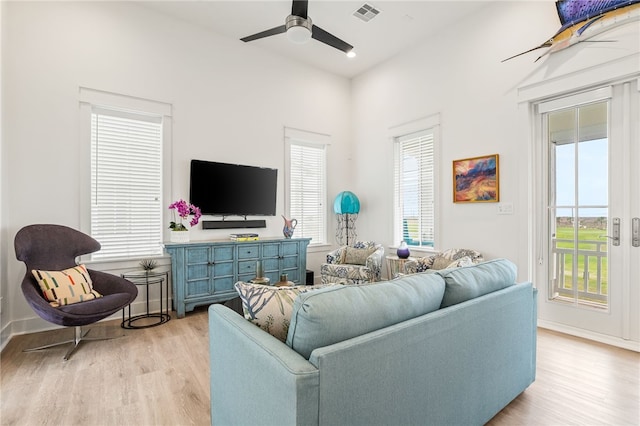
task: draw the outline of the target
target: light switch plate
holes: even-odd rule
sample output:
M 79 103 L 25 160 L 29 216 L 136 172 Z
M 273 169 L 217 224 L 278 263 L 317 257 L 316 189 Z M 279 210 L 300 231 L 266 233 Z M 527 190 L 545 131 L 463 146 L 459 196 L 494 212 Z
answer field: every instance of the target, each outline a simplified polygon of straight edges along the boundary
M 513 203 L 509 202 L 503 202 L 498 204 L 498 214 L 501 215 L 508 215 L 513 214 Z

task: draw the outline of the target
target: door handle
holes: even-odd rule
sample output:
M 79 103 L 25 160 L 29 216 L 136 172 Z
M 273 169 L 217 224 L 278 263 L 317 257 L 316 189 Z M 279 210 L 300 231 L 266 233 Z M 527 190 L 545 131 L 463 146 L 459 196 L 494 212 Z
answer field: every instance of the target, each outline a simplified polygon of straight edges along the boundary
M 635 247 L 640 247 L 640 218 L 636 217 L 632 219 L 632 246 Z
M 612 245 L 615 246 L 619 246 L 620 244 L 620 218 L 612 218 L 612 236 L 606 235 L 600 237 L 604 237 L 609 238 L 612 240 Z

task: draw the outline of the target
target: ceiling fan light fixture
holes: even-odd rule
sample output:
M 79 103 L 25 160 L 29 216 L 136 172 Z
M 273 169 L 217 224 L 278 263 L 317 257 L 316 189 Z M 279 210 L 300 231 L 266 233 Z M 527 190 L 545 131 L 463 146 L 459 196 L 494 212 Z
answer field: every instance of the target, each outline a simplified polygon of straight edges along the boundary
M 301 17 L 294 15 L 288 15 L 286 22 L 286 30 L 287 38 L 292 42 L 298 44 L 303 44 L 308 42 L 312 37 L 312 22 L 310 18 L 305 19 Z
M 346 52 L 346 56 L 349 58 L 353 58 L 356 57 L 356 53 L 353 49 Z

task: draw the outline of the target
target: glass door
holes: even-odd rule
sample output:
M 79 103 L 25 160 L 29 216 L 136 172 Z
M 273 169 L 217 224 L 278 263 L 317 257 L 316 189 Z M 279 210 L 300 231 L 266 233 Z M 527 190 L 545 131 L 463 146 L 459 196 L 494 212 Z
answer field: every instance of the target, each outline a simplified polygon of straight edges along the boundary
M 609 218 L 608 193 L 609 128 L 608 124 L 609 100 L 571 107 L 551 112 L 547 116 L 550 166 L 549 205 L 550 258 L 553 266 L 549 269 L 549 299 L 559 303 L 577 305 L 603 310 L 609 310 L 608 243 L 607 239 Z
M 638 168 L 638 124 L 640 120 L 637 80 L 624 83 L 547 102 L 538 105 L 542 126 L 544 160 L 541 164 L 546 165 L 545 206 L 547 214 L 545 237 L 547 287 L 543 291 L 546 301 L 540 307 L 541 318 L 554 323 L 628 340 L 629 323 L 634 320 L 633 312 L 637 307 L 630 297 L 638 294 L 639 280 L 640 248 L 634 246 L 634 218 L 638 216 L 640 183 Z

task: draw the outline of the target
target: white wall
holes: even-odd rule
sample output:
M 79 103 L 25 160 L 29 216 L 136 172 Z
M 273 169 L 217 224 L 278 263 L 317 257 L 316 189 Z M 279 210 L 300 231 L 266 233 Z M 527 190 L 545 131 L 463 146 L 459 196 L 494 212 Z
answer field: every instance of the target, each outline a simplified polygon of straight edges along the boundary
M 356 192 L 376 208 L 362 207 L 360 230 L 387 244 L 399 244 L 393 239 L 392 170 L 393 152 L 389 128 L 436 113 L 441 114 L 439 160 L 440 168 L 436 183 L 439 201 L 439 236 L 436 248 L 467 247 L 482 251 L 487 258 L 508 257 L 520 265 L 522 279 L 526 278 L 527 236 L 526 173 L 525 142 L 518 127 L 517 95 L 516 90 L 522 79 L 535 68 L 535 53 L 505 63 L 501 60 L 541 43 L 558 29 L 554 8 L 543 2 L 500 2 L 461 22 L 435 37 L 354 80 L 352 89 L 355 132 L 354 156 L 358 173 Z M 514 215 L 498 215 L 496 203 L 456 204 L 452 202 L 452 177 L 451 164 L 452 160 L 496 153 L 500 155 L 500 201 L 513 203 Z
M 131 3 L 117 2 L 3 2 L 2 37 L 5 43 L 2 55 L 3 87 L 3 185 L 9 176 L 8 194 L 3 192 L 3 206 L 12 206 L 2 214 L 2 264 L 7 263 L 7 273 L 2 275 L 2 293 L 7 299 L 14 333 L 47 327 L 26 304 L 18 287 L 25 270 L 13 253 L 13 237 L 21 227 L 34 223 L 56 223 L 78 228 L 81 222 L 80 181 L 87 178 L 81 171 L 85 167 L 81 155 L 79 129 L 79 86 L 170 103 L 173 107 L 172 199 L 188 198 L 188 168 L 191 158 L 272 167 L 280 169 L 277 216 L 267 218 L 268 227 L 259 231 L 262 236 L 281 236 L 284 207 L 284 156 L 283 127 L 288 126 L 332 135 L 328 162 L 334 166 L 329 176 L 329 194 L 337 193 L 347 179 L 350 129 L 350 84 L 348 80 L 267 53 L 253 46 L 217 35 Z M 229 232 L 197 229 L 192 234 L 192 240 L 226 237 Z M 325 246 L 316 254 L 310 253 L 310 266 L 316 269 L 326 250 Z
M 354 128 L 354 158 L 357 177 L 354 191 L 365 200 L 359 219 L 359 231 L 378 241 L 396 245 L 391 224 L 393 215 L 392 142 L 389 137 L 389 128 L 437 113 L 441 115 L 439 162 L 436 187 L 439 192 L 439 235 L 436 248 L 464 247 L 480 250 L 487 258 L 506 257 L 518 264 L 518 280 L 531 280 L 534 276 L 534 246 L 531 189 L 534 185 L 532 167 L 532 123 L 529 113 L 529 101 L 602 83 L 640 70 L 638 59 L 640 39 L 637 20 L 602 37 L 615 43 L 583 43 L 534 62 L 545 48 L 501 64 L 501 60 L 540 44 L 561 28 L 552 2 L 498 2 L 421 44 L 353 80 L 352 89 Z M 500 154 L 500 201 L 513 203 L 514 215 L 498 215 L 496 203 L 456 204 L 452 202 L 453 179 L 451 165 L 453 160 L 495 153 Z M 633 282 L 631 315 L 628 319 L 637 346 L 638 328 L 637 301 L 640 284 Z M 544 287 L 545 279 L 538 279 L 537 286 Z M 542 293 L 539 299 L 542 304 L 546 298 Z M 542 320 L 546 310 L 539 309 Z

